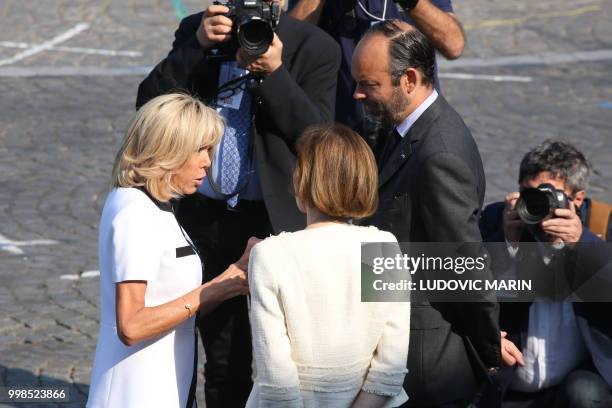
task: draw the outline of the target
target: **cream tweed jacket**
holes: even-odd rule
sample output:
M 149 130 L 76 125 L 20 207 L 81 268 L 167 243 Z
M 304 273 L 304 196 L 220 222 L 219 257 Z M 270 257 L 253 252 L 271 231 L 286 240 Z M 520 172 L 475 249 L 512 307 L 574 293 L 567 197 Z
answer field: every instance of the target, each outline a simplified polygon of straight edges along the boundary
M 360 390 L 389 397 L 385 407 L 397 406 L 408 400 L 402 386 L 406 373 L 410 320 L 410 304 L 406 302 L 361 302 L 361 261 L 360 254 L 362 242 L 397 242 L 393 234 L 370 227 L 363 227 L 346 224 L 334 224 L 268 238 L 255 246 L 252 252 L 249 266 L 250 304 L 254 366 L 254 386 L 246 407 L 330 407 L 349 407 Z

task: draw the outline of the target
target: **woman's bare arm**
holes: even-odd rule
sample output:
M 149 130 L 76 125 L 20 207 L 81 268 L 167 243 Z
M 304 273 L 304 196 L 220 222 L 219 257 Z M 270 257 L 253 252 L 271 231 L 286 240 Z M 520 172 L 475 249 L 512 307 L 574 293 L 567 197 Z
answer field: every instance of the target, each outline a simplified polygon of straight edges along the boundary
M 118 336 L 123 343 L 129 346 L 134 345 L 142 341 L 162 334 L 174 328 L 194 314 L 197 310 L 208 311 L 221 302 L 235 296 L 248 293 L 248 284 L 245 272 L 232 263 L 226 271 L 214 279 L 176 299 L 154 307 L 145 307 L 145 294 L 147 285 L 146 281 L 126 281 L 116 284 L 116 315 Z

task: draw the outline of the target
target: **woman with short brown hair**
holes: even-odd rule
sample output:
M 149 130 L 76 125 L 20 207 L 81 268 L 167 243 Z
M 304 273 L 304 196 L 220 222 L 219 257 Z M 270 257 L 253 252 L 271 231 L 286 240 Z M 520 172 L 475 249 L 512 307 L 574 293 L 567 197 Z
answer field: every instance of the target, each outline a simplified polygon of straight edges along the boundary
M 338 124 L 308 128 L 297 142 L 298 158 L 293 177 L 294 190 L 296 199 L 301 206 L 308 206 L 322 213 L 338 219 L 359 219 L 373 214 L 376 209 L 378 201 L 377 190 L 377 168 L 371 152 L 361 137 L 348 127 Z
M 246 407 L 266 406 L 271 407 L 366 407 L 398 406 L 407 399 L 402 387 L 405 374 L 408 348 L 410 311 L 409 303 L 361 303 L 361 244 L 367 242 L 397 242 L 393 235 L 375 228 L 351 225 L 353 219 L 366 217 L 375 211 L 377 203 L 377 167 L 369 147 L 357 133 L 342 125 L 327 125 L 308 129 L 297 142 L 297 161 L 293 177 L 294 191 L 299 208 L 307 215 L 307 229 L 268 238 L 254 247 L 249 266 L 249 283 L 251 294 L 251 319 L 255 376 L 254 387 Z

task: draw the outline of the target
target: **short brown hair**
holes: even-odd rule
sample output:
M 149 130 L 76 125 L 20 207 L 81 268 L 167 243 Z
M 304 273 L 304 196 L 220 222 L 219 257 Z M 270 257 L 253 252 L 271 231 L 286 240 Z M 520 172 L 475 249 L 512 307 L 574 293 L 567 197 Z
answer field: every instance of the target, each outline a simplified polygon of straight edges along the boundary
M 364 218 L 374 213 L 378 203 L 378 179 L 376 163 L 370 148 L 356 132 L 341 124 L 332 124 L 308 128 L 297 141 L 297 162 L 293 174 L 293 187 L 296 198 L 303 205 L 307 205 L 333 217 L 346 218 Z

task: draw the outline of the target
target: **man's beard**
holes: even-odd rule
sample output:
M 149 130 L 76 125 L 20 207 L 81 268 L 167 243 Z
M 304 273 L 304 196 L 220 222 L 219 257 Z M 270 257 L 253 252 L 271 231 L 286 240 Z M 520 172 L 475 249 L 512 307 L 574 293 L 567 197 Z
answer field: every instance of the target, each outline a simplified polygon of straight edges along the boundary
M 403 95 L 399 86 L 395 86 L 393 90 L 391 97 L 388 101 L 375 101 L 377 102 L 367 101 L 363 103 L 370 108 L 365 110 L 366 121 L 376 124 L 376 128 L 391 129 L 403 121 L 402 114 L 408 105 L 409 103 L 408 99 Z

